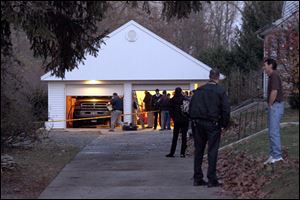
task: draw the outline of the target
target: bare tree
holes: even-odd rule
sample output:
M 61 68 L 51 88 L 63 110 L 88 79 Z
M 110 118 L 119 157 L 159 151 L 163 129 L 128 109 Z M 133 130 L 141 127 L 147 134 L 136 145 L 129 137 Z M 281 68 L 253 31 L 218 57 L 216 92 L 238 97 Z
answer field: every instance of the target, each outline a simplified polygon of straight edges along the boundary
M 157 1 L 155 2 L 149 2 L 149 8 L 150 14 L 147 13 L 141 8 L 142 6 L 133 7 L 123 2 L 112 2 L 109 7 L 107 11 L 107 16 L 114 16 L 114 18 L 108 17 L 104 18 L 100 23 L 102 27 L 109 28 L 109 31 L 111 31 L 125 23 L 130 20 L 134 20 L 152 31 L 181 49 L 189 53 L 194 56 L 198 56 L 201 51 L 207 47 L 207 33 L 206 26 L 204 22 L 204 12 L 200 11 L 196 13 L 192 12 L 188 18 L 176 19 L 178 18 L 172 18 L 168 20 L 165 20 L 161 13 L 162 13 L 163 6 L 162 2 Z
M 207 29 L 210 34 L 210 46 L 213 47 L 220 45 L 222 45 L 226 47 L 230 47 L 232 43 L 232 39 L 234 38 L 234 30 L 236 27 L 234 26 L 236 21 L 239 14 L 239 7 L 241 6 L 239 2 L 237 1 L 213 1 L 209 4 L 205 4 L 204 11 L 205 9 L 205 21 L 207 25 Z

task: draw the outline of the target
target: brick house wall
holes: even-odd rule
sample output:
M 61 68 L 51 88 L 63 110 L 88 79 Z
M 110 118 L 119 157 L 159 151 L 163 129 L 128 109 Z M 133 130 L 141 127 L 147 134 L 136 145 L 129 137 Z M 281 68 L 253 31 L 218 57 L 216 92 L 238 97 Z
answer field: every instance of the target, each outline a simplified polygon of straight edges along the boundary
M 272 58 L 277 60 L 278 66 L 278 70 L 280 74 L 283 81 L 284 94 L 285 100 L 291 92 L 292 87 L 290 74 L 291 66 L 293 66 L 293 61 L 289 58 L 291 58 L 291 53 L 298 47 L 299 50 L 299 10 L 287 18 L 281 19 L 275 22 L 273 27 L 264 35 L 264 58 Z

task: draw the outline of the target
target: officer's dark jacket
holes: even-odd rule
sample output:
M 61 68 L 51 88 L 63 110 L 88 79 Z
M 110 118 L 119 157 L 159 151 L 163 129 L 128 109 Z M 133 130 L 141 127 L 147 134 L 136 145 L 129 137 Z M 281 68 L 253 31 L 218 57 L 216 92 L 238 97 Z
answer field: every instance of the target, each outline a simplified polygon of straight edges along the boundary
M 152 97 L 151 101 L 152 109 L 154 110 L 158 110 L 159 108 L 159 103 L 160 99 L 162 96 L 160 93 L 157 97 L 155 93 Z
M 225 89 L 219 85 L 210 82 L 198 88 L 195 92 L 190 102 L 189 115 L 191 119 L 203 119 L 207 120 L 218 121 L 221 125 L 221 127 L 227 127 L 229 123 L 230 117 L 230 106 L 228 102 L 228 98 Z
M 189 119 L 188 118 L 188 117 L 183 114 L 181 108 L 182 103 L 183 105 L 183 100 L 186 99 L 182 94 L 178 94 L 176 95 L 170 99 L 170 115 L 174 122 L 177 123 L 187 123 Z
M 143 101 L 145 104 L 145 111 L 151 111 L 151 102 L 152 96 L 149 92 L 147 93 L 146 94 Z

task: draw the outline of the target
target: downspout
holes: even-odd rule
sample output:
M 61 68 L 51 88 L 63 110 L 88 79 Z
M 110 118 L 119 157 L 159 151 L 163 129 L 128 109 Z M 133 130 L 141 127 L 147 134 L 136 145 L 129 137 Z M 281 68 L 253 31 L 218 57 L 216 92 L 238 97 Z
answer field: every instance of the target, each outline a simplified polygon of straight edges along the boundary
M 263 84 L 262 86 L 263 98 L 266 99 L 267 95 L 267 90 L 266 92 L 267 86 L 268 82 L 267 84 L 267 78 L 265 73 L 263 71 L 262 77 L 263 75 L 263 79 L 262 84 Z M 259 33 L 256 35 L 259 40 L 264 41 L 264 38 L 261 37 Z M 265 51 L 265 47 L 263 50 L 263 51 Z M 265 54 L 265 52 L 264 52 L 264 56 Z

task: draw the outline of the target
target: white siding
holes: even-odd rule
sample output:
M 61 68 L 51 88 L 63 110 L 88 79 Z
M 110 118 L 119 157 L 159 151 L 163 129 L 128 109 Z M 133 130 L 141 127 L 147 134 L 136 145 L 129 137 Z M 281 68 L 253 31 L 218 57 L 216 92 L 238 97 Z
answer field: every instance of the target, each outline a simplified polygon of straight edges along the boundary
M 132 83 L 124 83 L 124 100 L 123 104 L 124 108 L 124 114 L 128 114 L 132 113 Z M 124 122 L 131 123 L 132 121 L 132 115 L 125 115 L 124 118 Z
M 282 17 L 285 18 L 286 18 L 293 14 L 294 12 L 299 11 L 299 1 L 285 1 L 283 5 L 282 13 Z
M 49 82 L 48 85 L 48 119 L 51 120 L 65 120 L 65 108 L 66 104 L 65 95 L 65 84 L 63 83 L 57 83 Z M 64 122 L 59 122 L 47 123 L 47 126 L 54 128 L 65 128 L 66 123 L 63 121 Z

